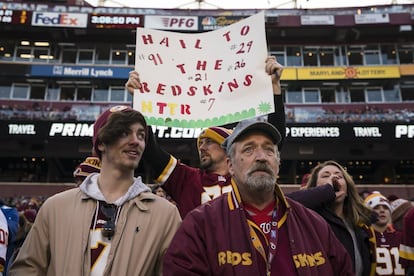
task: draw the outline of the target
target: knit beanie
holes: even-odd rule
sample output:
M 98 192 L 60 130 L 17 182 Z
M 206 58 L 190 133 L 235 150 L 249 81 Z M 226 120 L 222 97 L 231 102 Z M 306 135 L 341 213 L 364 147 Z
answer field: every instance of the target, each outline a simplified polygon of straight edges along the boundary
M 99 149 L 98 150 L 98 146 L 101 141 L 99 141 L 99 137 L 100 131 L 105 128 L 107 124 L 110 120 L 111 115 L 117 113 L 125 113 L 130 112 L 131 114 L 134 113 L 138 123 L 141 123 L 145 129 L 146 133 L 145 137 L 148 138 L 147 135 L 147 125 L 146 121 L 144 117 L 139 111 L 135 110 L 128 106 L 118 105 L 120 106 L 114 106 L 108 109 L 99 115 L 94 124 L 93 143 L 93 155 L 96 156 L 101 157 L 101 153 Z
M 34 223 L 35 220 L 37 215 L 37 211 L 34 209 L 27 209 L 23 211 L 23 214 L 24 216 L 29 222 Z
M 107 122 L 111 114 L 115 112 L 122 112 L 126 110 L 131 110 L 131 108 L 127 106 L 121 106 L 115 106 L 110 108 L 106 110 L 102 113 L 99 116 L 96 120 L 94 124 L 93 142 L 93 146 L 94 152 L 95 153 L 100 157 L 100 153 L 97 147 L 98 145 L 98 135 L 99 131 Z
M 377 206 L 379 205 L 383 205 L 387 207 L 391 212 L 392 210 L 391 206 L 389 203 L 388 199 L 379 192 L 378 191 L 374 191 L 366 197 L 364 201 L 365 205 L 373 209 Z
M 73 173 L 74 178 L 79 177 L 87 177 L 89 174 L 94 173 L 98 173 L 100 172 L 101 164 L 100 159 L 97 157 L 87 157 L 75 170 Z
M 199 144 L 201 139 L 205 138 L 209 138 L 221 145 L 224 141 L 232 132 L 232 130 L 221 127 L 210 127 L 205 129 L 200 133 L 200 134 L 197 140 L 197 148 L 199 148 Z
M 412 205 L 410 201 L 400 198 L 397 199 L 391 202 L 392 212 L 392 220 L 393 222 L 397 221 L 403 217 L 406 213 L 406 212 L 412 208 Z

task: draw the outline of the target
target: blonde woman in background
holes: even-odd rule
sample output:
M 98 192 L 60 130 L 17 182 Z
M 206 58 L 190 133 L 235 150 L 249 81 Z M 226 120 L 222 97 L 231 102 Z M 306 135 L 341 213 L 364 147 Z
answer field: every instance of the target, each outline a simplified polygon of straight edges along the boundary
M 347 250 L 352 259 L 355 275 L 360 276 L 375 275 L 376 260 L 375 247 L 375 235 L 371 223 L 374 217 L 372 210 L 365 206 L 363 201 L 358 193 L 353 179 L 341 165 L 335 161 L 329 160 L 320 164 L 313 169 L 306 185 L 306 189 L 313 187 L 329 184 L 333 186 L 336 192 L 336 199 L 316 210 L 328 223 L 337 237 Z

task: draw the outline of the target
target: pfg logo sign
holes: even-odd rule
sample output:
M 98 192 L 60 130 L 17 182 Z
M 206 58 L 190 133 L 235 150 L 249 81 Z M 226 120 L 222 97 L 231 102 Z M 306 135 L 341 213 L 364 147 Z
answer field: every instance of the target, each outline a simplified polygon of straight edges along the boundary
M 404 138 L 414 138 L 414 125 L 396 125 L 395 128 L 395 138 L 399 139 Z
M 65 13 L 43 12 L 34 12 L 32 18 L 32 26 L 62 27 L 81 28 L 86 28 L 87 24 L 87 14 L 75 13 Z
M 145 16 L 145 27 L 150 28 L 166 30 L 198 30 L 198 16 Z

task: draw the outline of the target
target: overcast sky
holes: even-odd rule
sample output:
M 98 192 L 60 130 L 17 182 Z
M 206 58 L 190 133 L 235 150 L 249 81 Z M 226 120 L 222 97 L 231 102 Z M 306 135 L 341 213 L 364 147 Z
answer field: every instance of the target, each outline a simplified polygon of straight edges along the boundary
M 341 0 L 298 0 L 294 1 L 282 0 L 85 0 L 94 6 L 98 6 L 99 5 L 117 7 L 121 6 L 128 7 L 153 8 L 161 8 L 165 9 L 176 8 L 194 9 L 198 8 L 209 9 L 219 8 L 226 9 L 257 9 L 276 8 L 285 9 L 300 8 L 304 9 L 319 8 L 348 7 L 357 7 L 377 5 L 389 5 L 393 3 L 402 4 L 413 4 L 414 0 Z

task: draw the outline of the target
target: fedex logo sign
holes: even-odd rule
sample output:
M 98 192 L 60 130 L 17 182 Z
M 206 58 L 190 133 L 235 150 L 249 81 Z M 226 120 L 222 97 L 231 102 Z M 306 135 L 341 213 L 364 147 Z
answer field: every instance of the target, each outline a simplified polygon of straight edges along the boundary
M 145 27 L 148 28 L 168 30 L 198 30 L 198 17 L 194 16 L 154 16 L 150 15 L 145 17 Z
M 86 28 L 87 24 L 87 14 L 73 13 L 66 13 L 44 12 L 34 12 L 32 18 L 32 26 L 37 26 L 60 27 L 84 28 Z

